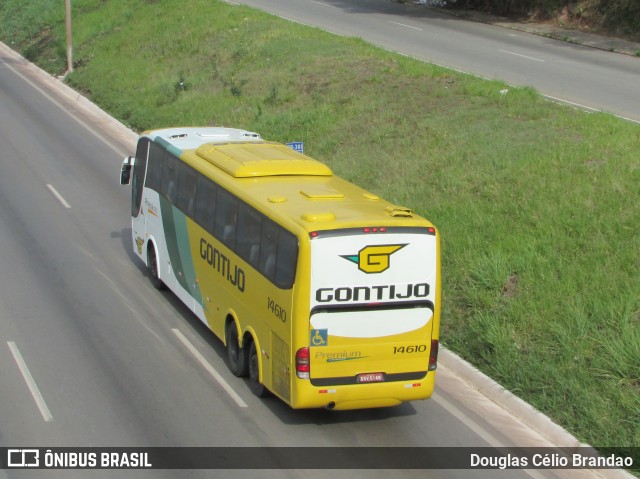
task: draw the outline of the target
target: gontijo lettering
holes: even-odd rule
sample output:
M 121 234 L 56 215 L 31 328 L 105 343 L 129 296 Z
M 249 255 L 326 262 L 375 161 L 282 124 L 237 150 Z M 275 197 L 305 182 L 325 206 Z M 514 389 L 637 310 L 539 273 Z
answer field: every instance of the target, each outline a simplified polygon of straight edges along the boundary
M 395 285 L 364 286 L 329 288 L 317 288 L 315 298 L 318 303 L 342 302 L 390 301 L 400 299 L 425 298 L 429 296 L 430 288 L 429 283 L 417 283 L 419 284 Z
M 239 291 L 244 292 L 245 288 L 245 274 L 243 270 L 236 265 L 232 268 L 230 259 L 209 243 L 203 238 L 200 239 L 200 257 L 204 260 L 223 277 L 233 285 L 237 287 Z

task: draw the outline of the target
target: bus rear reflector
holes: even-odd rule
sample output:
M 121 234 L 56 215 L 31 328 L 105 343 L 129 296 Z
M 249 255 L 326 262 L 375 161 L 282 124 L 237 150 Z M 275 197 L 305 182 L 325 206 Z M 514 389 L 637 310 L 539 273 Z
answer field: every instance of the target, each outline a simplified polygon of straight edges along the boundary
M 438 354 L 439 342 L 438 340 L 432 340 L 431 343 L 431 348 L 430 353 L 428 370 L 431 371 L 435 370 L 437 367 L 437 358 Z
M 304 347 L 297 350 L 295 358 L 295 362 L 296 374 L 298 378 L 303 379 L 310 379 L 310 352 L 308 347 Z

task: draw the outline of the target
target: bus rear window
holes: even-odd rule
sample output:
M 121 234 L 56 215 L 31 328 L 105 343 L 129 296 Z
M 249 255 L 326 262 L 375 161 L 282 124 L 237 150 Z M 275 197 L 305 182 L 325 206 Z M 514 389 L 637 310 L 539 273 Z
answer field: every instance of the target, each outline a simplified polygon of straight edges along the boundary
M 280 230 L 278 241 L 275 281 L 276 285 L 283 287 L 290 287 L 294 282 L 298 250 L 297 238 L 293 235 L 284 230 Z

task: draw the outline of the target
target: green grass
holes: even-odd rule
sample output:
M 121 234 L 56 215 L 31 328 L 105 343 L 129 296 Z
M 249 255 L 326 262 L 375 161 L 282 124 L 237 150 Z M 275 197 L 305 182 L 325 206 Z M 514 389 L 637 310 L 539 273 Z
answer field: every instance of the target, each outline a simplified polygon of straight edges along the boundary
M 603 114 L 588 114 L 547 102 L 533 90 L 480 79 L 382 51 L 356 39 L 338 37 L 242 7 L 209 0 L 160 0 L 132 1 L 74 0 L 74 42 L 76 69 L 67 81 L 121 120 L 138 130 L 174 125 L 226 125 L 256 130 L 269 140 L 305 142 L 305 152 L 329 164 L 339 174 L 395 202 L 414 208 L 441 228 L 443 255 L 443 298 L 442 337 L 444 344 L 564 426 L 582 440 L 601 447 L 640 447 L 640 191 L 640 126 Z M 55 74 L 65 69 L 63 6 L 46 1 L 47 8 L 34 8 L 17 0 L 5 0 L 0 7 L 0 38 Z

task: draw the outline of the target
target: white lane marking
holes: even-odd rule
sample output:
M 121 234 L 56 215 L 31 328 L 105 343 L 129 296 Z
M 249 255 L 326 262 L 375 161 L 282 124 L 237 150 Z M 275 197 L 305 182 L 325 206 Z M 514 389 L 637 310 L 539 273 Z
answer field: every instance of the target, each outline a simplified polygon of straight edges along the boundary
M 390 23 L 404 27 L 409 28 L 420 31 L 423 31 L 423 29 L 405 24 L 393 21 L 389 21 L 389 23 Z
M 312 3 L 316 3 L 316 4 L 328 7 L 332 7 L 334 5 L 332 5 L 322 2 L 315 0 L 311 0 Z
M 418 61 L 433 65 L 465 75 L 484 80 L 492 81 L 496 80 L 491 78 L 472 73 L 422 58 L 387 48 L 382 47 L 385 51 Z M 565 103 L 597 112 L 603 112 L 603 110 L 591 107 L 584 106 L 580 104 L 565 100 L 541 93 L 539 94 L 550 101 L 557 101 Z M 637 120 L 610 112 L 610 114 L 617 118 L 635 123 L 640 125 L 640 120 Z M 522 85 L 510 84 L 508 85 L 516 88 L 521 88 Z M 323 30 L 331 33 L 329 30 Z
M 45 401 L 36 384 L 16 344 L 12 341 L 7 342 L 16 363 L 40 411 L 44 421 L 49 422 L 53 420 L 52 414 L 48 408 Z
M 236 403 L 240 407 L 246 408 L 248 406 L 243 400 L 224 379 L 206 359 L 184 335 L 181 331 L 175 328 L 171 330 L 198 361 L 223 388 Z
M 613 114 L 613 116 L 615 116 L 624 120 L 632 122 L 638 124 L 640 124 L 640 120 L 636 120 L 631 118 L 619 115 Z
M 65 208 L 72 208 L 69 204 L 51 184 L 47 184 L 46 186 Z
M 563 99 L 555 97 L 548 95 L 543 95 L 544 97 L 555 101 L 564 103 L 577 107 L 581 109 L 588 110 L 592 112 L 597 112 L 601 111 L 601 110 L 578 103 Z M 630 120 L 633 121 L 635 120 Z
M 500 52 L 513 55 L 524 58 L 539 62 L 544 62 L 544 60 L 529 56 L 513 52 L 505 50 L 499 49 Z
M 498 448 L 505 448 L 506 446 L 494 436 L 463 412 L 436 392 L 432 397 L 433 400 L 440 405 L 460 421 L 493 447 Z M 523 469 L 523 471 L 533 478 L 536 479 L 545 479 L 544 475 L 534 470 L 527 469 Z
M 501 442 L 468 416 L 438 393 L 434 393 L 432 397 L 435 402 L 439 404 L 468 427 L 479 436 L 493 447 L 504 447 Z

